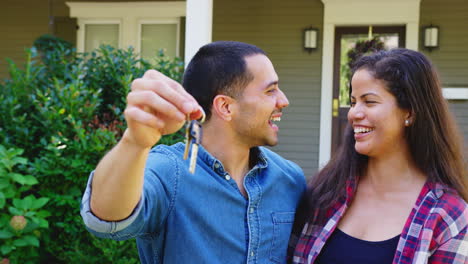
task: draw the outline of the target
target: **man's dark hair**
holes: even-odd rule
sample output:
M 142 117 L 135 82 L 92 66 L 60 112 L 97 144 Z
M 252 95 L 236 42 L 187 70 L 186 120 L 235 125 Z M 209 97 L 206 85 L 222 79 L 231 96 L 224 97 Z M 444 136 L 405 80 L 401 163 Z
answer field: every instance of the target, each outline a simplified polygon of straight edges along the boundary
M 205 111 L 207 120 L 211 117 L 211 108 L 214 97 L 219 94 L 227 95 L 235 98 L 241 95 L 245 86 L 255 77 L 248 71 L 245 59 L 246 57 L 261 54 L 266 55 L 263 50 L 253 45 L 241 42 L 227 41 L 218 41 L 202 46 L 192 59 L 187 67 L 183 77 L 183 87 L 195 98 Z

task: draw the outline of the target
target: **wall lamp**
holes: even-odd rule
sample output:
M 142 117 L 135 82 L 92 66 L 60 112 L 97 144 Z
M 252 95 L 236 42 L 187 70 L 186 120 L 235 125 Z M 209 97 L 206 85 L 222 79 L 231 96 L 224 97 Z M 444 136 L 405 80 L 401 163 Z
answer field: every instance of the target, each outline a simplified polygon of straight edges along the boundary
M 431 50 L 439 47 L 439 27 L 437 26 L 430 25 L 426 27 L 424 27 L 423 36 L 423 45 L 425 49 Z
M 316 49 L 317 49 L 318 35 L 318 29 L 310 27 L 311 28 L 308 28 L 304 29 L 303 36 L 304 34 L 304 49 L 310 52 Z

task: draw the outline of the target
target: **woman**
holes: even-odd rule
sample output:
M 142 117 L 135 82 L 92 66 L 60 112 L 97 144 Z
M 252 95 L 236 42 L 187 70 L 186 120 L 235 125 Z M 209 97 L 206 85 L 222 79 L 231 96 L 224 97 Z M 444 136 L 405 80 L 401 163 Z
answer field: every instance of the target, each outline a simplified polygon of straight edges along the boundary
M 382 51 L 359 59 L 354 66 L 350 89 L 351 105 L 348 115 L 349 126 L 346 130 L 344 144 L 333 159 L 311 181 L 305 198 L 297 214 L 297 223 L 307 225 L 298 229 L 301 233 L 293 254 L 292 263 L 380 263 L 468 263 L 468 236 L 467 232 L 468 214 L 468 185 L 462 150 L 463 144 L 442 94 L 438 77 L 434 68 L 425 56 L 418 52 L 405 49 L 397 49 L 389 51 Z

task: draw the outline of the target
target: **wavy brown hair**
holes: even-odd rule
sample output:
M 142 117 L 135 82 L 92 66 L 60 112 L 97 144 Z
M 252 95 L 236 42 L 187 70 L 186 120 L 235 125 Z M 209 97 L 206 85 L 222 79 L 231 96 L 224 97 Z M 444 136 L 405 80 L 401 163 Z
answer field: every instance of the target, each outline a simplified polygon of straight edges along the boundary
M 415 116 L 411 126 L 406 127 L 405 135 L 411 155 L 417 167 L 427 176 L 429 181 L 443 184 L 456 190 L 464 200 L 468 202 L 468 177 L 465 160 L 463 156 L 463 143 L 457 127 L 442 93 L 441 85 L 435 68 L 429 60 L 421 53 L 406 49 L 396 49 L 388 51 L 381 51 L 358 59 L 352 68 L 352 76 L 357 70 L 365 69 L 371 73 L 375 79 L 384 81 L 388 89 L 396 98 L 399 107 L 410 111 Z M 306 222 L 320 223 L 326 220 L 326 211 L 339 199 L 346 198 L 346 182 L 363 174 L 367 167 L 368 157 L 357 153 L 355 149 L 355 141 L 352 128 L 348 125 L 344 134 L 344 142 L 337 152 L 323 169 L 309 181 L 308 190 L 298 209 L 295 232 Z

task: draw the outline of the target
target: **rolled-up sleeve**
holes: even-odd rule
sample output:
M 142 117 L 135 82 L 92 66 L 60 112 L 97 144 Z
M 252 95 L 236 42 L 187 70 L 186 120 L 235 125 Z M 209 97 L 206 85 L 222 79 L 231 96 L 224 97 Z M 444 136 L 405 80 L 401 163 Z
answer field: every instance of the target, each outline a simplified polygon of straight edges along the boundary
M 80 213 L 84 221 L 86 228 L 93 234 L 99 237 L 117 240 L 123 240 L 136 237 L 150 235 L 159 234 L 163 227 L 167 217 L 174 207 L 178 180 L 180 176 L 180 168 L 177 161 L 178 157 L 162 147 L 156 147 L 150 153 L 146 164 L 142 194 L 136 207 L 130 216 L 120 221 L 106 221 L 99 218 L 92 213 L 90 206 L 90 200 L 92 193 L 92 181 L 94 176 L 94 172 L 91 173 L 82 199 Z
M 97 236 L 107 238 L 119 239 L 112 234 L 114 234 L 123 230 L 136 221 L 141 212 L 142 208 L 142 200 L 144 199 L 143 194 L 138 203 L 136 207 L 130 216 L 123 220 L 119 221 L 106 221 L 99 218 L 92 213 L 90 206 L 90 201 L 92 190 L 92 183 L 94 172 L 92 172 L 88 180 L 87 186 L 83 196 L 81 204 L 80 213 L 83 219 L 84 223 L 88 230 Z

